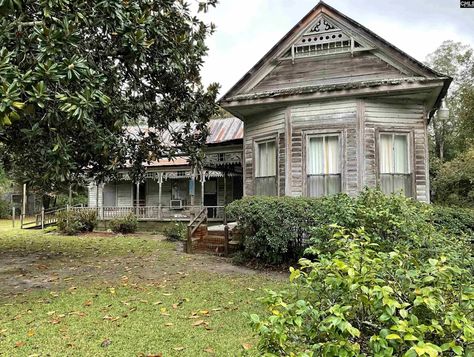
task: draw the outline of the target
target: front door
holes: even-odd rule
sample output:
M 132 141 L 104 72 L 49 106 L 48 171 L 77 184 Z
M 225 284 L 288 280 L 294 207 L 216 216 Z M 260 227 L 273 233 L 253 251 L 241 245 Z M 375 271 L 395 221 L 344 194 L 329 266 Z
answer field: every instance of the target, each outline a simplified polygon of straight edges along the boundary
M 216 216 L 218 200 L 217 193 L 217 179 L 210 179 L 204 183 L 204 206 L 208 207 L 208 217 L 211 218 L 215 218 Z
M 135 183 L 133 186 L 133 201 L 134 207 L 142 207 L 146 206 L 146 184 L 144 183 L 140 183 L 138 190 L 138 196 L 137 193 L 137 186 Z

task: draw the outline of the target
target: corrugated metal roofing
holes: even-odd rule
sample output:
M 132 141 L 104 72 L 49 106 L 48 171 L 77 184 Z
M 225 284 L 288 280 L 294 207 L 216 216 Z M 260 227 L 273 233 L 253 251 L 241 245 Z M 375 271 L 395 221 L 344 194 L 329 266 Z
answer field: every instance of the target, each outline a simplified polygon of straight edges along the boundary
M 209 131 L 209 135 L 206 142 L 208 145 L 224 143 L 243 139 L 243 129 L 244 131 L 243 123 L 240 119 L 233 117 L 228 118 L 213 119 L 208 123 Z M 182 166 L 188 164 L 187 157 L 178 157 L 173 160 L 163 159 L 145 164 L 146 167 Z M 131 135 L 136 135 L 139 131 L 146 132 L 148 128 L 128 127 L 127 132 Z M 163 142 L 168 144 L 171 143 L 171 134 L 167 131 L 161 134 Z M 181 130 L 185 124 L 176 122 L 171 124 L 171 130 L 175 132 Z
M 243 140 L 243 123 L 240 119 L 233 117 L 229 118 L 213 119 L 209 121 L 208 125 L 209 129 L 209 135 L 206 142 L 208 144 L 217 144 L 237 140 Z M 185 123 L 175 122 L 170 124 L 172 132 L 179 132 L 184 127 Z M 169 131 L 166 131 L 161 134 L 162 141 L 167 144 L 173 143 L 172 142 L 171 136 Z M 139 131 L 147 131 L 147 128 L 129 127 L 127 130 L 130 135 L 134 135 Z

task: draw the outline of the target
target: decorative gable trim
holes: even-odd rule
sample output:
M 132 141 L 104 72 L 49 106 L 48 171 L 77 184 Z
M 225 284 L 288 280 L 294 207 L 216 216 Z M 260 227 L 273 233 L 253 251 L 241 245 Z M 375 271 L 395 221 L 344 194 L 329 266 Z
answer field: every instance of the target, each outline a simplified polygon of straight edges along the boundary
M 306 28 L 308 29 L 295 39 L 291 47 L 281 58 L 282 60 L 291 58 L 294 63 L 296 58 L 322 56 L 348 52 L 352 53 L 359 51 L 371 50 L 374 47 L 367 45 L 361 40 L 353 36 L 350 32 L 343 29 L 333 21 L 323 14 L 321 14 Z

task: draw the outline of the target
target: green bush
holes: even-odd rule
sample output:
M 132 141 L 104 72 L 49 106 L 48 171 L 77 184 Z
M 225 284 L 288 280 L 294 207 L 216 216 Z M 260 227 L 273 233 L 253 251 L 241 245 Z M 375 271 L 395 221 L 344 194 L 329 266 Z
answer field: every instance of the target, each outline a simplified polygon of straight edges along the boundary
M 7 219 L 11 217 L 12 208 L 11 207 L 10 202 L 0 199 L 0 219 Z
M 95 210 L 81 210 L 77 211 L 73 210 L 68 211 L 64 210 L 56 213 L 57 219 L 57 223 L 58 229 L 61 233 L 69 235 L 73 235 L 82 232 L 92 232 L 97 226 L 97 215 Z
M 111 230 L 115 233 L 120 233 L 124 234 L 135 233 L 137 230 L 138 226 L 138 222 L 137 218 L 133 213 L 129 213 L 129 214 L 123 217 L 111 220 L 109 224 Z
M 186 239 L 187 226 L 183 223 L 181 222 L 177 222 L 175 223 L 170 225 L 164 228 L 164 234 L 168 241 L 181 241 Z
M 315 247 L 310 248 L 314 260 L 300 259 L 301 269 L 291 269 L 289 290 L 277 293 L 271 290 L 263 301 L 268 308 L 268 316 L 251 315 L 251 323 L 260 337 L 259 350 L 264 356 L 405 356 L 472 355 L 474 343 L 474 282 L 472 272 L 468 270 L 474 263 L 469 245 L 461 240 L 454 245 L 449 238 L 441 236 L 425 237 L 411 232 L 411 240 L 431 251 L 430 258 L 425 257 L 421 250 L 400 240 L 394 240 L 390 250 L 380 246 L 363 228 L 348 230 L 332 226 L 333 235 L 328 243 L 336 249 L 330 252 L 324 252 Z M 446 249 L 437 249 L 441 245 Z
M 445 230 L 447 233 L 460 235 L 464 234 L 474 239 L 474 209 L 455 207 L 433 206 L 432 223 L 438 228 Z
M 315 208 L 315 201 L 306 198 L 276 197 L 269 197 L 257 196 L 255 197 L 246 197 L 241 200 L 232 202 L 227 208 L 228 215 L 239 222 L 239 226 L 243 234 L 243 243 L 245 251 L 248 255 L 265 263 L 278 264 L 285 262 L 291 262 L 300 257 L 304 250 L 303 243 L 304 239 L 309 236 L 310 228 L 314 223 L 311 213 Z
M 229 216 L 237 220 L 243 233 L 243 243 L 245 256 L 269 264 L 291 263 L 302 257 L 304 249 L 310 241 L 314 245 L 326 246 L 330 236 L 329 224 L 336 224 L 349 228 L 365 227 L 367 232 L 379 243 L 389 247 L 394 241 L 399 240 L 407 242 L 412 239 L 413 233 L 427 235 L 431 234 L 433 227 L 429 224 L 430 206 L 416 202 L 401 195 L 392 195 L 388 196 L 377 190 L 366 189 L 355 199 L 343 194 L 318 199 L 283 197 L 248 197 L 230 204 L 227 209 Z M 312 234 L 313 238 L 309 239 Z

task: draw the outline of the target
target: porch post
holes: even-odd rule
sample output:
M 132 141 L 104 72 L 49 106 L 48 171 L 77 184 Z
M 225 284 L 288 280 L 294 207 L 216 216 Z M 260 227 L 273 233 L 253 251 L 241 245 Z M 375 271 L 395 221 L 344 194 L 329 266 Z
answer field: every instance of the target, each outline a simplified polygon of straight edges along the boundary
M 227 175 L 225 171 L 224 173 L 224 178 L 223 176 L 224 184 L 224 198 L 223 203 L 224 201 L 224 207 L 225 207 L 227 202 L 226 198 L 227 194 Z
M 26 183 L 24 184 L 23 185 L 23 191 L 22 208 L 22 216 L 25 217 L 26 215 L 27 197 L 27 187 Z
M 99 208 L 99 184 L 100 183 L 96 182 L 96 206 L 95 206 L 97 214 L 97 217 L 99 217 L 99 211 L 100 213 Z
M 68 204 L 71 205 L 72 205 L 72 184 L 70 184 L 69 189 Z
M 195 204 L 195 183 L 196 169 L 197 168 L 193 167 L 189 184 L 188 191 L 190 195 L 190 204 L 192 208 L 191 208 L 193 211 Z
M 162 216 L 162 189 L 163 177 L 163 173 L 159 173 L 158 179 L 159 189 L 159 204 L 158 219 L 161 220 Z
M 201 172 L 201 210 L 204 206 L 204 197 L 205 179 L 205 172 L 203 169 Z
M 136 208 L 135 208 L 137 219 L 139 215 L 139 200 L 140 194 L 139 187 L 140 189 L 140 184 L 138 181 L 136 184 Z

